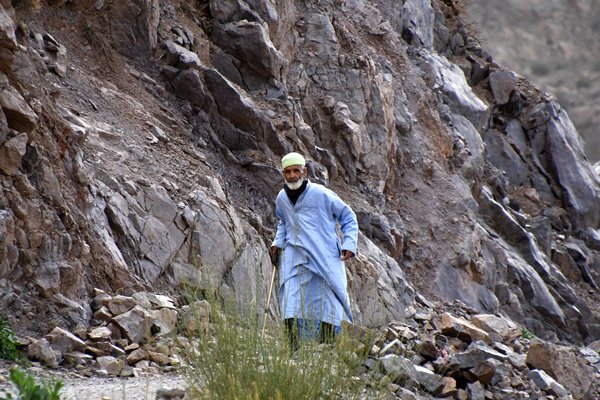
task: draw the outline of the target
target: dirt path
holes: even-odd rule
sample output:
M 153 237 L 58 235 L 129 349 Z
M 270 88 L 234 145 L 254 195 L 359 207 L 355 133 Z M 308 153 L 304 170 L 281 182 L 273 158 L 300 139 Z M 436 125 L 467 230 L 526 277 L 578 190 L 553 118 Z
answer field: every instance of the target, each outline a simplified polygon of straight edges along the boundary
M 50 371 L 31 367 L 27 372 L 35 375 L 37 383 L 42 379 L 47 381 L 57 378 L 63 380 L 64 386 L 61 390 L 61 400 L 155 400 L 157 390 L 185 389 L 188 385 L 183 375 L 175 374 L 153 374 L 144 376 L 125 378 L 91 377 L 86 377 L 72 372 Z M 8 370 L 0 367 L 0 399 L 3 392 L 11 386 L 7 383 L 8 375 Z
M 65 385 L 61 392 L 61 400 L 153 400 L 154 400 L 158 389 L 182 389 L 186 386 L 182 376 L 170 375 L 156 375 L 147 377 L 121 379 L 115 378 L 69 378 L 64 380 Z

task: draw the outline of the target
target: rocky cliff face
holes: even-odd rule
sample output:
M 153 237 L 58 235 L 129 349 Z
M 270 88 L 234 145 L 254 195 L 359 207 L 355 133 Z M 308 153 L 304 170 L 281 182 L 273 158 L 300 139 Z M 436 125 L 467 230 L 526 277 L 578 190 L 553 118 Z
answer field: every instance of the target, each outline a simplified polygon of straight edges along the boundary
M 35 2 L 0 0 L 0 107 L 0 312 L 8 314 L 20 333 L 45 333 L 55 326 L 88 326 L 94 287 L 125 295 L 140 291 L 169 292 L 217 287 L 241 301 L 264 306 L 272 267 L 267 252 L 275 227 L 273 200 L 282 183 L 278 169 L 280 156 L 293 149 L 309 156 L 312 179 L 329 185 L 350 203 L 359 216 L 361 230 L 359 255 L 348 266 L 355 317 L 364 325 L 383 326 L 392 319 L 401 320 L 416 296 L 460 300 L 480 312 L 503 315 L 542 338 L 586 342 L 600 339 L 597 280 L 600 272 L 600 250 L 598 178 L 584 156 L 581 140 L 563 108 L 519 76 L 496 63 L 464 25 L 463 3 L 451 0 L 361 1 L 161 1 L 55 1 L 36 7 Z
M 474 0 L 469 5 L 470 15 L 478 25 L 482 40 L 486 43 L 486 47 L 494 56 L 500 62 L 532 80 L 554 96 L 568 112 L 578 131 L 585 140 L 586 155 L 594 162 L 600 161 L 600 138 L 597 127 L 600 122 L 598 114 L 598 103 L 600 68 L 597 55 L 600 50 L 600 44 L 597 39 L 600 22 L 600 9 L 593 0 L 585 0 L 517 1 L 486 1 Z

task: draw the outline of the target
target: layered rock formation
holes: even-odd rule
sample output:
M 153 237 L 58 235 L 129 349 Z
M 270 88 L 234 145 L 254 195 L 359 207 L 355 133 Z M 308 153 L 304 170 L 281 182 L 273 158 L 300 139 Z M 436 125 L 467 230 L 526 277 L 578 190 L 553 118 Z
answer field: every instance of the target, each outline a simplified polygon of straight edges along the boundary
M 216 287 L 244 303 L 264 305 L 272 269 L 267 252 L 275 227 L 273 200 L 282 183 L 278 169 L 280 156 L 293 149 L 309 156 L 312 179 L 329 185 L 350 203 L 360 218 L 359 255 L 348 266 L 355 317 L 362 325 L 385 326 L 390 320 L 402 320 L 416 293 L 430 298 L 458 299 L 482 313 L 501 315 L 544 339 L 588 343 L 600 338 L 597 283 L 600 265 L 598 177 L 584 156 L 581 140 L 564 110 L 523 78 L 495 63 L 465 26 L 461 2 L 408 0 L 401 3 L 382 1 L 210 1 L 56 2 L 36 8 L 33 1 L 0 2 L 1 133 L 0 145 L 0 307 L 21 334 L 45 334 L 55 327 L 90 326 L 93 287 L 124 296 L 140 291 L 176 293 L 191 287 L 201 291 Z

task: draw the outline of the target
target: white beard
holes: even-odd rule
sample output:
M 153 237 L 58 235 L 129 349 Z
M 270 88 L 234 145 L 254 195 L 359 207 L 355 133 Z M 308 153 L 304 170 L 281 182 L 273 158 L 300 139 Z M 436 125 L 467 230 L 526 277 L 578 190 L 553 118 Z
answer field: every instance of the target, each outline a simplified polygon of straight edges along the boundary
M 302 179 L 299 180 L 295 182 L 293 182 L 285 181 L 289 189 L 291 190 L 295 190 L 299 189 L 302 185 L 304 180 Z

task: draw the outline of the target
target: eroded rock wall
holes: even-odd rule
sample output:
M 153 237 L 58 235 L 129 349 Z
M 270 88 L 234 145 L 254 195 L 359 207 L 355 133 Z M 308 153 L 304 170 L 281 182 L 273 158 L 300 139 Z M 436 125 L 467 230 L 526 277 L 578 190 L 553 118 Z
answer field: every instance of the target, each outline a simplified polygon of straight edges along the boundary
M 32 9 L 3 1 L 1 10 L 2 132 L 0 139 L 0 228 L 0 308 L 24 331 L 45 331 L 48 325 L 85 325 L 89 318 L 89 300 L 94 286 L 111 292 L 204 290 L 215 287 L 263 310 L 272 269 L 267 252 L 275 227 L 273 200 L 282 183 L 278 169 L 280 156 L 294 149 L 310 157 L 311 178 L 334 188 L 357 212 L 361 228 L 359 254 L 348 266 L 355 316 L 364 325 L 384 325 L 392 319 L 400 320 L 416 295 L 457 299 L 482 312 L 503 315 L 544 337 L 584 341 L 598 340 L 597 281 L 600 268 L 598 178 L 583 155 L 579 136 L 562 108 L 522 78 L 494 62 L 463 22 L 461 3 L 450 1 L 365 2 L 361 1 L 233 1 L 137 2 L 127 5 L 86 1 Z

